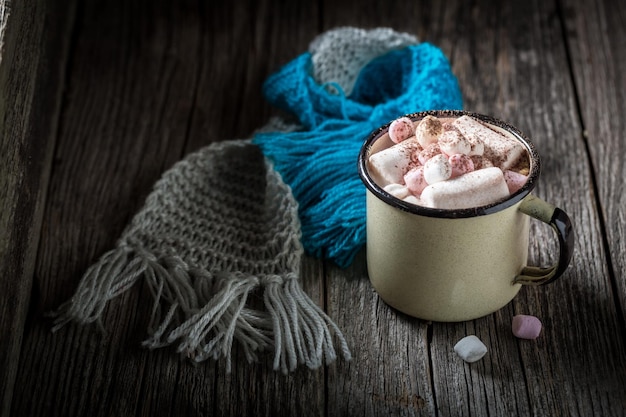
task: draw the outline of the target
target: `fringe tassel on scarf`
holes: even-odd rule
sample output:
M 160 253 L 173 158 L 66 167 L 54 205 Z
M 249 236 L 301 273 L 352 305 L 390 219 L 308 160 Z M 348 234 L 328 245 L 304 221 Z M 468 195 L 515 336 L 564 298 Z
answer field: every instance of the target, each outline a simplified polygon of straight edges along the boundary
M 338 342 L 341 355 L 348 360 L 352 357 L 346 340 L 337 326 L 300 288 L 299 269 L 302 252 L 296 202 L 280 176 L 263 157 L 258 148 L 247 141 L 231 141 L 211 145 L 177 164 L 157 183 L 144 208 L 135 217 L 115 249 L 106 253 L 86 271 L 74 296 L 54 313 L 56 331 L 70 321 L 86 324 L 100 321 L 108 302 L 130 289 L 138 280 L 143 279 L 153 298 L 149 328 L 150 337 L 142 344 L 150 349 L 173 345 L 179 352 L 196 361 L 224 358 L 227 372 L 232 370 L 232 351 L 235 340 L 249 362 L 259 361 L 261 352 L 274 351 L 273 368 L 285 373 L 295 370 L 298 365 L 316 368 L 337 359 L 334 341 Z M 262 306 L 250 305 L 252 294 L 262 299 Z M 258 177 L 265 169 L 265 180 Z

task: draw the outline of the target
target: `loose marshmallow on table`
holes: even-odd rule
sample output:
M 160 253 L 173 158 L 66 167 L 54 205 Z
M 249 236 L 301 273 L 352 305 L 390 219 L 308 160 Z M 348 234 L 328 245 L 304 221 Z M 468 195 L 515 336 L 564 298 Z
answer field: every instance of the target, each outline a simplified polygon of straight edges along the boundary
M 407 117 L 401 117 L 391 122 L 388 130 L 389 138 L 395 143 L 399 143 L 405 140 L 414 135 L 414 126 L 412 120 Z
M 509 191 L 502 172 L 498 167 L 492 167 L 470 172 L 459 177 L 429 185 L 423 191 L 421 195 L 421 201 L 424 206 L 433 208 L 450 209 L 457 209 L 477 207 L 495 202 L 509 195 Z
M 475 362 L 481 359 L 487 352 L 487 348 L 478 337 L 474 335 L 470 335 L 463 338 L 454 346 L 454 350 L 460 358 L 469 363 Z
M 519 338 L 526 339 L 536 339 L 540 335 L 542 328 L 542 323 L 537 317 L 529 315 L 517 315 L 513 317 L 512 324 L 512 331 L 515 336 Z
M 479 121 L 465 115 L 456 119 L 452 122 L 453 126 L 464 136 L 469 139 L 481 140 L 484 145 L 484 155 L 496 165 L 504 170 L 510 169 L 519 159 L 524 154 L 525 150 L 523 146 L 517 141 L 488 127 Z
M 422 149 L 414 136 L 395 145 L 373 154 L 369 157 L 370 169 L 373 174 L 381 179 L 385 183 L 379 185 L 384 186 L 390 183 L 402 183 L 404 174 L 410 169 L 410 165 L 415 162 L 411 159 L 415 159 L 417 154 Z

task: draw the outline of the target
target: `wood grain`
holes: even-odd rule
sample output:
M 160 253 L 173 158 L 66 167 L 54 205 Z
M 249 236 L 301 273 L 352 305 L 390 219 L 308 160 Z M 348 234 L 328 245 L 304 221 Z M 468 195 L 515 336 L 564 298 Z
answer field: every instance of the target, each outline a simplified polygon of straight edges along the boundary
M 490 359 L 477 366 L 463 366 L 464 372 L 472 377 L 471 384 L 448 384 L 458 369 L 445 369 L 454 363 L 449 352 L 433 346 L 435 371 L 443 370 L 437 392 L 437 398 L 447 398 L 453 411 L 458 406 L 462 411 L 458 415 L 484 414 L 619 415 L 623 412 L 624 360 L 624 345 L 620 335 L 620 320 L 615 308 L 607 272 L 606 255 L 603 250 L 600 224 L 590 193 L 591 174 L 576 108 L 573 86 L 568 77 L 555 77 L 550 74 L 567 74 L 569 68 L 556 3 L 531 1 L 507 3 L 495 8 L 488 2 L 477 2 L 454 19 L 456 31 L 464 27 L 467 31 L 447 36 L 454 41 L 453 66 L 463 86 L 473 86 L 465 91 L 466 107 L 491 114 L 509 121 L 528 134 L 537 146 L 542 158 L 542 174 L 535 194 L 566 210 L 573 219 L 578 234 L 572 266 L 560 280 L 546 287 L 524 288 L 512 304 L 494 315 L 475 322 L 477 336 L 490 341 Z M 543 266 L 555 261 L 554 235 L 548 227 L 533 222 L 529 263 Z M 542 338 L 533 343 L 511 340 L 510 321 L 514 314 L 534 314 L 544 321 L 545 328 Z M 434 327 L 433 340 L 452 342 L 473 330 L 458 328 L 463 325 Z M 587 385 L 578 382 L 586 378 L 591 382 Z M 457 388 L 450 393 L 450 385 Z
M 582 131 L 577 115 L 573 88 L 567 77 L 552 77 L 548 74 L 566 74 L 569 70 L 556 4 L 537 2 L 519 2 L 495 7 L 490 2 L 448 3 L 445 8 L 425 8 L 430 26 L 421 35 L 422 40 L 432 40 L 443 48 L 450 58 L 463 90 L 466 109 L 493 115 L 515 124 L 532 137 L 543 157 L 544 167 L 537 195 L 563 207 L 582 228 L 576 243 L 576 258 L 563 280 L 545 288 L 525 288 L 513 303 L 491 316 L 466 324 L 432 324 L 432 339 L 428 344 L 437 410 L 444 415 L 554 415 L 591 414 L 620 415 L 623 410 L 624 358 L 619 316 L 615 310 L 599 229 L 600 225 L 588 187 L 591 182 L 590 168 L 586 160 Z M 384 333 L 397 326 L 398 321 L 383 310 L 376 314 L 376 327 L 381 320 L 388 329 L 377 327 L 365 332 L 366 339 L 357 339 L 355 346 L 374 346 L 389 363 L 372 365 L 361 357 L 356 369 L 367 376 L 366 381 L 375 381 L 375 373 L 385 374 L 388 368 L 406 369 L 415 363 L 398 354 L 395 349 L 408 343 L 411 333 L 403 332 L 389 336 Z M 546 327 L 544 338 L 535 343 L 522 343 L 511 336 L 510 327 L 512 316 L 519 313 L 534 314 L 542 318 Z M 468 334 L 476 334 L 490 347 L 489 357 L 477 364 L 464 365 L 451 349 L 456 341 Z M 543 265 L 554 261 L 554 236 L 548 227 L 533 224 L 530 262 Z M 335 314 L 350 316 L 341 319 L 345 326 L 354 320 L 353 313 L 339 306 L 346 306 L 345 293 L 364 302 L 367 284 L 358 292 L 337 278 L 331 290 L 339 295 Z M 345 391 L 344 385 L 349 373 L 344 370 L 338 383 L 330 379 L 331 400 L 334 387 L 339 398 Z M 393 391 L 398 389 L 398 378 L 382 378 L 377 386 Z M 374 342 L 381 334 L 390 339 L 383 350 Z M 361 406 L 368 416 L 386 412 Z M 416 408 L 396 412 L 411 416 L 421 411 Z M 369 386 L 355 381 L 351 386 L 371 391 Z M 408 18 L 409 10 L 405 8 L 404 21 L 420 21 L 419 17 Z M 585 378 L 594 381 L 587 385 L 578 382 Z M 570 398 L 566 392 L 576 392 L 575 398 Z M 591 329 L 586 323 L 600 323 Z M 580 365 L 572 366 L 573 360 L 580 360 Z M 568 301 L 563 294 L 572 294 Z M 444 22 L 438 26 L 431 22 Z
M 147 2 L 141 5 L 110 4 L 90 3 L 81 9 L 77 31 L 76 59 L 71 70 L 71 80 L 57 152 L 50 192 L 51 196 L 45 218 L 39 267 L 42 298 L 34 315 L 51 308 L 70 296 L 85 268 L 113 244 L 126 223 L 137 209 L 162 171 L 186 154 L 212 141 L 249 136 L 259 125 L 263 111 L 260 84 L 267 74 L 255 72 L 246 63 L 253 58 L 273 70 L 292 56 L 284 56 L 298 45 L 285 46 L 283 39 L 274 39 L 262 25 L 256 34 L 249 31 L 259 15 L 247 14 L 240 3 L 184 4 Z M 235 353 L 236 368 L 231 375 L 210 361 L 192 369 L 169 350 L 148 352 L 139 348 L 147 324 L 146 291 L 138 288 L 114 301 L 103 320 L 107 335 L 100 335 L 95 328 L 64 328 L 57 334 L 49 335 L 49 323 L 39 322 L 26 336 L 29 345 L 28 356 L 38 358 L 34 363 L 24 361 L 18 383 L 32 387 L 43 400 L 34 404 L 25 396 L 16 401 L 14 411 L 32 415 L 126 415 L 131 409 L 141 415 L 165 415 L 182 409 L 195 416 L 216 411 L 225 414 L 271 414 L 277 410 L 293 410 L 296 414 L 319 415 L 323 414 L 323 372 L 300 372 L 288 378 L 269 370 L 271 361 L 255 367 L 246 365 L 240 352 Z M 306 280 L 306 291 L 321 302 L 323 279 Z M 41 405 L 52 403 L 59 394 L 67 400 L 52 411 Z M 260 10 L 275 16 L 272 5 L 260 4 Z M 268 43 L 276 45 L 275 50 L 257 51 Z M 69 382 L 69 386 L 58 385 L 57 378 Z M 214 402 L 215 395 L 225 401 Z M 41 374 L 37 382 L 31 376 Z
M 22 344 L 22 339 L 30 299 L 43 210 L 45 202 L 58 122 L 63 82 L 68 59 L 69 33 L 73 19 L 74 1 L 68 1 L 63 12 L 34 1 L 2 1 L 2 3 L 0 81 L 0 275 L 2 282 L 2 295 L 0 299 L 0 332 L 3 340 L 0 344 L 0 390 L 1 396 L 0 415 L 9 415 Z
M 584 2 L 580 1 L 563 1 L 564 30 L 570 55 L 584 132 L 584 137 L 592 161 L 594 178 L 599 193 L 595 194 L 602 215 L 603 225 L 607 232 L 606 243 L 611 261 L 609 275 L 616 293 L 616 300 L 622 316 L 622 328 L 626 330 L 624 323 L 626 312 L 626 281 L 624 273 L 626 268 L 626 195 L 623 180 L 626 176 L 626 167 L 623 162 L 626 154 L 626 145 L 622 139 L 626 126 L 623 116 L 626 112 L 626 5 L 609 1 Z M 621 334 L 626 340 L 626 331 Z
M 42 318 L 42 313 L 56 307 L 73 293 L 83 272 L 104 252 L 113 247 L 123 228 L 142 204 L 152 185 L 166 169 L 183 156 L 200 72 L 199 52 L 203 24 L 195 3 L 146 2 L 88 2 L 81 5 L 75 30 L 75 45 L 50 186 L 49 198 L 44 218 L 35 286 L 38 296 L 32 306 L 33 325 L 25 334 L 29 349 L 22 362 L 17 384 L 31 388 L 30 394 L 14 399 L 15 415 L 126 415 L 132 412 L 169 413 L 179 385 L 174 382 L 181 362 L 173 351 L 150 352 L 141 348 L 149 315 L 149 294 L 139 286 L 113 301 L 103 320 L 106 335 L 100 333 L 97 326 L 68 326 L 50 335 L 50 323 Z M 30 400 L 33 396 L 41 399 L 35 403 Z
M 626 415 L 625 246 L 622 145 L 626 64 L 625 6 L 606 0 L 527 0 L 501 3 L 487 0 L 435 2 L 390 0 L 293 2 L 266 0 L 255 2 L 175 0 L 100 1 L 44 5 L 28 0 L 10 3 L 13 19 L 7 27 L 5 50 L 0 68 L 0 235 L 0 334 L 12 336 L 0 345 L 0 392 L 4 393 L 2 415 L 31 416 L 208 416 L 296 415 L 317 416 Z M 303 369 L 286 376 L 271 370 L 271 356 L 250 366 L 239 349 L 233 352 L 233 371 L 228 375 L 222 362 L 193 365 L 171 349 L 145 350 L 141 346 L 149 316 L 148 290 L 139 285 L 111 302 L 100 327 L 69 325 L 52 335 L 50 321 L 43 315 L 71 296 L 86 268 L 112 246 L 162 173 L 182 157 L 214 141 L 248 137 L 276 112 L 262 98 L 261 85 L 268 75 L 307 49 L 309 42 L 322 31 L 347 24 L 367 28 L 383 26 L 414 34 L 440 47 L 449 58 L 462 90 L 466 109 L 497 116 L 517 126 L 534 141 L 542 157 L 542 173 L 535 194 L 567 211 L 577 231 L 573 263 L 560 280 L 545 287 L 524 288 L 513 302 L 490 316 L 464 323 L 428 323 L 398 313 L 381 300 L 368 282 L 364 250 L 347 270 L 308 256 L 303 261 L 303 285 L 307 293 L 339 324 L 352 348 L 353 360 L 337 362 L 314 371 Z M 545 265 L 555 261 L 556 240 L 549 226 L 532 221 L 529 264 Z M 481 362 L 466 364 L 453 352 L 454 343 L 468 334 L 477 334 L 490 349 Z M 510 326 L 514 314 L 535 314 L 545 324 L 541 337 L 534 341 L 513 338 Z
M 388 307 L 378 296 L 369 282 L 365 265 L 365 251 L 363 250 L 348 270 L 342 270 L 333 265 L 327 265 L 327 294 L 328 312 L 345 331 L 352 350 L 353 359 L 348 363 L 340 362 L 329 369 L 328 384 L 328 416 L 373 416 L 386 415 L 409 416 L 417 415 L 430 416 L 437 414 L 437 404 L 431 377 L 432 373 L 429 348 L 429 333 L 432 329 L 427 323 L 411 318 Z M 399 31 L 418 35 L 424 40 L 423 32 L 417 33 L 421 28 L 417 23 L 422 19 L 422 13 L 428 14 L 437 6 L 428 2 L 415 3 L 367 1 L 358 7 L 369 12 L 364 13 L 356 12 L 348 2 L 326 2 L 323 11 L 324 30 L 344 25 L 368 28 L 387 26 Z

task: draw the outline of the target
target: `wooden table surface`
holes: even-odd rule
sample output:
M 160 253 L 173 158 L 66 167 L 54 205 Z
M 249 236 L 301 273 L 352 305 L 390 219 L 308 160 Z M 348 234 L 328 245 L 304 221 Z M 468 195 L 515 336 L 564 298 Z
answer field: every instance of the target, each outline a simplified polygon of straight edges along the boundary
M 3 47 L 0 75 L 0 385 L 3 416 L 366 416 L 389 415 L 457 416 L 626 416 L 626 163 L 626 3 L 611 0 L 435 1 L 278 1 L 116 0 L 72 1 L 0 0 L 0 30 Z M 214 141 L 248 137 L 274 113 L 261 94 L 261 85 L 268 75 L 305 50 L 312 39 L 324 30 L 347 25 L 369 28 L 384 26 L 413 34 L 440 47 L 449 58 L 462 90 L 465 108 L 509 121 L 531 137 L 541 154 L 544 168 L 535 194 L 567 211 L 577 231 L 573 261 L 563 277 L 546 287 L 524 287 L 515 300 L 493 315 L 463 323 L 428 323 L 400 314 L 383 303 L 369 284 L 362 252 L 347 270 L 307 256 L 303 265 L 305 290 L 335 320 L 347 338 L 354 358 L 311 371 L 303 368 L 288 376 L 271 371 L 271 358 L 249 366 L 240 351 L 235 351 L 233 372 L 228 375 L 222 362 L 208 361 L 194 367 L 171 349 L 147 350 L 141 347 L 149 314 L 146 290 L 138 286 L 110 304 L 104 316 L 105 335 L 95 326 L 68 325 L 54 334 L 46 314 L 71 296 L 86 268 L 113 244 L 161 174 L 181 157 Z M 554 260 L 554 234 L 548 226 L 532 221 L 530 263 L 544 265 Z M 467 334 L 476 334 L 490 349 L 480 362 L 466 364 L 455 355 L 453 345 Z M 516 339 L 510 332 L 514 314 L 533 314 L 545 324 L 541 336 L 533 341 Z

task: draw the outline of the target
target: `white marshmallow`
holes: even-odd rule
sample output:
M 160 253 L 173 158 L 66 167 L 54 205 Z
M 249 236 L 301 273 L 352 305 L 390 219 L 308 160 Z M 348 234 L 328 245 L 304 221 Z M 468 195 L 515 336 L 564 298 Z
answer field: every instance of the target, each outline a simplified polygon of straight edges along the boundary
M 406 202 L 417 205 L 421 205 L 420 199 L 417 197 L 413 195 L 409 195 L 403 199 Z
M 417 154 L 421 149 L 416 139 L 412 137 L 400 143 L 375 153 L 369 157 L 369 171 L 372 175 L 377 183 L 383 187 L 388 184 L 393 183 L 402 183 L 404 174 L 410 169 L 411 165 L 417 165 L 412 161 L 417 161 Z
M 391 122 L 388 130 L 389 138 L 395 143 L 399 143 L 405 140 L 414 135 L 414 126 L 412 120 L 407 117 L 401 117 Z
M 458 356 L 462 358 L 465 362 L 472 363 L 477 361 L 484 357 L 487 352 L 487 347 L 483 343 L 478 337 L 474 335 L 470 335 L 463 338 L 454 346 L 454 350 Z
M 429 159 L 424 165 L 423 172 L 424 178 L 428 184 L 433 184 L 444 181 L 448 180 L 451 176 L 452 168 L 449 161 L 447 156 L 443 154 L 438 154 Z
M 466 138 L 470 144 L 471 148 L 469 154 L 471 156 L 482 156 L 484 152 L 484 142 L 479 137 L 471 136 Z
M 459 154 L 469 155 L 471 150 L 471 145 L 467 138 L 465 138 L 462 134 L 455 130 L 448 130 L 443 133 L 439 139 L 438 143 L 442 152 L 448 155 Z
M 435 117 L 431 115 L 426 115 L 418 124 L 415 130 L 415 134 L 417 139 L 420 144 L 424 148 L 430 144 L 438 142 L 439 136 L 443 133 L 443 129 L 441 121 Z
M 407 187 L 401 184 L 393 183 L 387 185 L 383 188 L 386 192 L 399 199 L 403 199 L 409 195 L 411 194 L 411 193 Z
M 479 121 L 469 116 L 465 115 L 454 120 L 452 124 L 460 131 L 462 135 L 468 138 L 481 139 L 484 145 L 484 156 L 491 160 L 494 165 L 505 170 L 511 168 L 525 152 L 525 150 L 521 143 L 490 128 Z
M 446 209 L 457 209 L 477 207 L 493 203 L 509 196 L 509 190 L 501 170 L 495 167 L 473 171 L 468 173 L 447 181 L 438 182 L 430 185 L 424 189 L 421 195 L 422 204 L 427 207 Z

